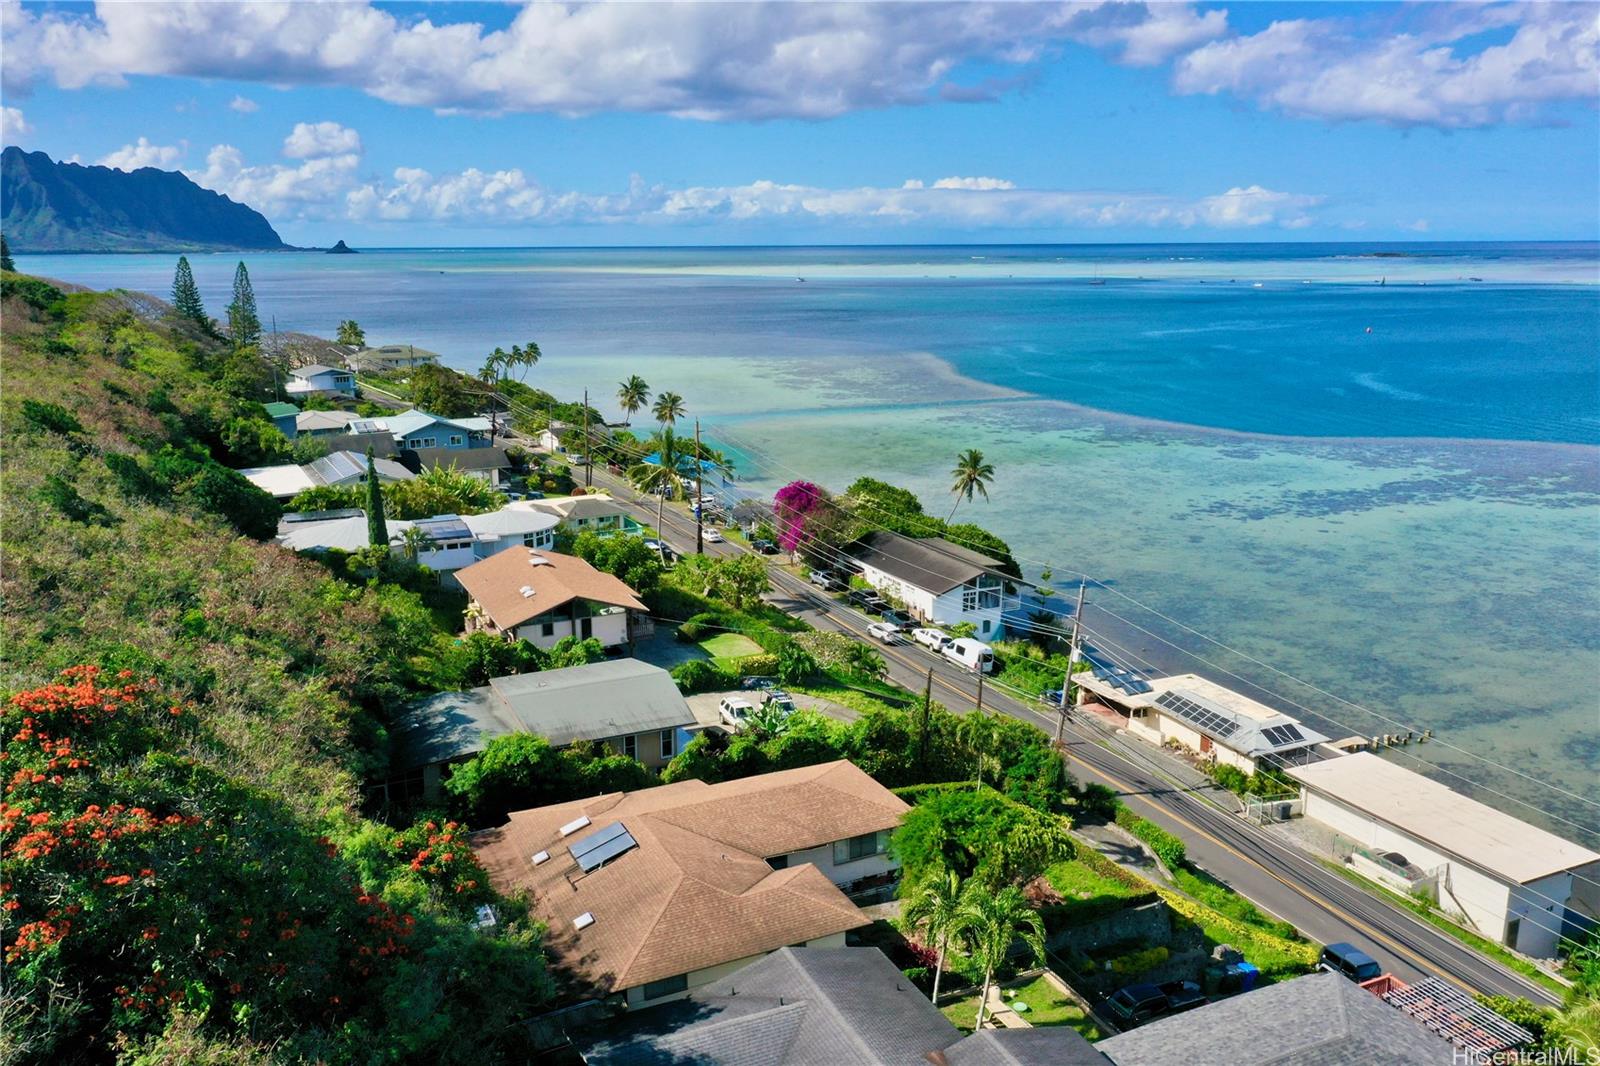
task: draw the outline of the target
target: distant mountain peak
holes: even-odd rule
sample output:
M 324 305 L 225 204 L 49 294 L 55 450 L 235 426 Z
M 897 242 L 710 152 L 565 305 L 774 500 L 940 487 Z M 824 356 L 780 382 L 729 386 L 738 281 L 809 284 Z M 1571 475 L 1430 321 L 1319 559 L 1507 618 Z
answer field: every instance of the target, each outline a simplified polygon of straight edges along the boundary
M 343 239 L 339 239 L 333 247 L 327 250 L 327 254 L 358 254 L 356 250 L 349 247 Z
M 260 212 L 198 185 L 182 173 L 143 167 L 129 173 L 107 167 L 53 161 L 47 154 L 8 146 L 0 155 L 0 220 L 13 253 L 101 251 L 128 252 L 234 250 L 279 250 L 287 247 Z

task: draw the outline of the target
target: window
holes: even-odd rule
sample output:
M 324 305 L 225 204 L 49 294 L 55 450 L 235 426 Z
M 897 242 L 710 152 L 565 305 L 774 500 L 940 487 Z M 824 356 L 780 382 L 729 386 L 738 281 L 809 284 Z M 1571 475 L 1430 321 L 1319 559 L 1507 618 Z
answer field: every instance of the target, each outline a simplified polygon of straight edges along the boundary
M 580 639 L 589 639 L 593 634 L 592 618 L 586 617 L 580 620 Z
M 653 982 L 646 983 L 642 989 L 642 998 L 647 1001 L 687 991 L 687 974 L 683 974 Z
M 413 449 L 422 448 L 429 448 L 436 447 L 437 443 L 437 437 L 419 437 L 407 440 L 404 444 L 404 447 Z
M 671 729 L 664 729 L 659 733 L 661 759 L 671 759 L 676 753 L 676 743 L 675 731 Z
M 554 632 L 554 626 L 553 622 L 544 622 L 541 626 L 541 635 L 545 637 L 553 636 Z
M 887 850 L 888 832 L 874 832 L 834 842 L 833 847 L 833 861 L 835 865 L 840 865 L 883 853 Z
M 622 737 L 622 750 L 623 754 L 631 758 L 637 758 L 637 736 L 633 734 L 629 734 Z
M 459 447 L 465 442 L 462 436 L 458 434 L 451 434 L 448 439 L 450 447 Z
M 770 867 L 774 870 L 782 870 L 787 868 L 789 864 L 789 856 L 785 854 L 768 858 L 767 861 Z

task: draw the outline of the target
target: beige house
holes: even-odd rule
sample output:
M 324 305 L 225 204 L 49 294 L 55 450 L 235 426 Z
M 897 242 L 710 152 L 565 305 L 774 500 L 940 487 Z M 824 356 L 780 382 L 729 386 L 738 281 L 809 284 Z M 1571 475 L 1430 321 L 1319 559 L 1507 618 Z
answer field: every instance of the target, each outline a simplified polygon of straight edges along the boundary
M 840 888 L 895 875 L 886 841 L 909 807 L 851 763 L 840 761 L 711 785 L 695 780 L 513 813 L 505 826 L 475 834 L 473 846 L 499 891 L 528 893 L 534 914 L 549 925 L 545 945 L 558 969 L 599 996 L 616 997 L 631 1008 L 675 1000 L 782 946 L 842 947 L 847 931 L 871 924 Z
M 645 616 L 649 609 L 625 583 L 574 556 L 530 548 L 506 550 L 456 572 L 455 577 L 470 597 L 466 615 L 466 632 L 482 631 L 528 641 L 546 650 L 565 637 L 599 640 L 605 648 L 628 644 L 632 633 L 630 611 Z
M 565 496 L 516 502 L 513 507 L 542 512 L 557 517 L 561 530 L 575 535 L 587 531 L 603 534 L 625 531 L 634 526 L 623 507 L 608 495 L 600 494 Z
M 382 373 L 438 363 L 440 356 L 436 353 L 408 344 L 390 344 L 360 350 L 349 356 L 347 362 L 351 369 L 371 373 Z

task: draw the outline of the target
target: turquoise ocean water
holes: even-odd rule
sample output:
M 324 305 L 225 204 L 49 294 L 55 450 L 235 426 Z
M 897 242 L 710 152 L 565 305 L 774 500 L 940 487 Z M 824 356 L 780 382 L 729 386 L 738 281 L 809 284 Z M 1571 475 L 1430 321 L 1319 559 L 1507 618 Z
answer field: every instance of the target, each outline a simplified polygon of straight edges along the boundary
M 746 485 L 765 490 L 801 475 L 838 489 L 865 473 L 917 489 L 937 515 L 949 510 L 947 472 L 958 449 L 980 447 L 999 470 L 989 499 L 961 510 L 1006 538 L 1031 571 L 1048 564 L 1064 589 L 1080 571 L 1106 583 L 1089 596 L 1100 648 L 1137 666 L 1195 670 L 1261 695 L 1341 736 L 1431 727 L 1442 742 L 1419 751 L 1485 800 L 1574 836 L 1600 841 L 1600 618 L 1600 245 L 1259 245 L 379 251 L 341 257 L 306 252 L 246 255 L 264 321 L 329 336 L 340 318 L 357 318 L 372 341 L 411 341 L 471 370 L 492 347 L 537 339 L 546 356 L 529 381 L 613 409 L 617 381 L 632 372 L 683 395 L 710 435 L 742 458 Z M 175 256 L 18 256 L 20 268 L 84 285 L 166 292 Z M 238 254 L 190 257 L 209 308 L 220 313 Z

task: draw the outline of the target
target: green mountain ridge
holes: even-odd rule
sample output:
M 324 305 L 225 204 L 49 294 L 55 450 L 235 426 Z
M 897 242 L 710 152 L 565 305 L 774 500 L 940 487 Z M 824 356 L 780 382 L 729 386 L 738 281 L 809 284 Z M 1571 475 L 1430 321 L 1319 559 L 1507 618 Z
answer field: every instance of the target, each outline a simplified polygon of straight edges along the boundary
M 13 253 L 76 252 L 144 252 L 288 249 L 265 217 L 253 209 L 200 186 L 181 173 L 146 167 L 128 173 L 108 167 L 54 161 L 46 154 L 8 146 L 0 155 L 0 223 Z

